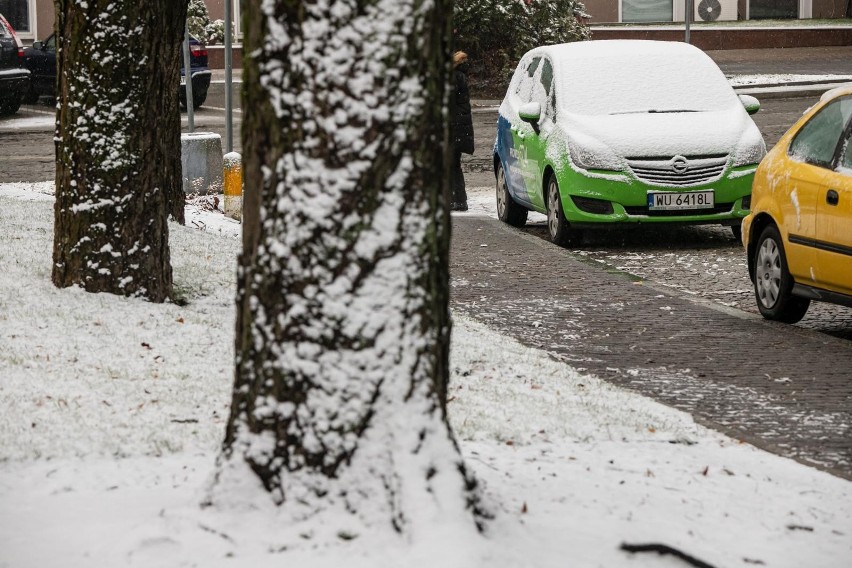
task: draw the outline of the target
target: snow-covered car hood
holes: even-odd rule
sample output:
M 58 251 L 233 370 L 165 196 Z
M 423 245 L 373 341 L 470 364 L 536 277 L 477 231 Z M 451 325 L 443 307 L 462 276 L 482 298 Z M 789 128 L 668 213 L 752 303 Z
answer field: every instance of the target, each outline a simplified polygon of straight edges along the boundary
M 602 145 L 618 158 L 654 157 L 684 155 L 732 154 L 748 129 L 757 127 L 742 107 L 734 106 L 727 110 L 703 112 L 663 113 L 640 113 L 587 116 L 563 112 L 558 116 L 563 131 L 567 133 L 571 145 L 578 145 L 593 150 Z

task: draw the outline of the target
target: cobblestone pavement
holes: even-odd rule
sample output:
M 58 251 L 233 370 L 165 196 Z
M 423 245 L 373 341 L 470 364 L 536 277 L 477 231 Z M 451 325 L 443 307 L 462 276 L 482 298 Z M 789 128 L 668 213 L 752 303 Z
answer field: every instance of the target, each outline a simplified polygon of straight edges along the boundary
M 697 301 L 679 288 L 656 285 L 606 265 L 593 256 L 560 249 L 530 233 L 513 229 L 495 220 L 479 217 L 455 216 L 451 263 L 453 308 L 527 344 L 546 351 L 577 368 L 692 414 L 697 421 L 744 441 L 852 480 L 852 342 L 809 330 L 764 321 L 761 317 L 708 302 Z
M 598 232 L 588 231 L 581 246 L 573 250 L 575 254 L 612 268 L 627 272 L 680 295 L 758 314 L 752 283 L 748 276 L 747 261 L 742 244 L 734 239 L 729 229 L 721 226 L 691 226 L 687 227 L 640 227 L 624 231 Z M 852 341 L 852 308 L 819 302 L 813 302 L 804 319 L 796 327 L 814 330 Z M 524 231 L 544 239 L 548 238 L 546 227 L 543 223 L 529 225 Z

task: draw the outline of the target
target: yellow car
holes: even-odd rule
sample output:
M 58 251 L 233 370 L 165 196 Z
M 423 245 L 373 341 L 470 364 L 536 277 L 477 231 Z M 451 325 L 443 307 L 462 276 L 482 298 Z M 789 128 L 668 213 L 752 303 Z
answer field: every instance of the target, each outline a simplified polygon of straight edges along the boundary
M 827 92 L 781 139 L 762 161 L 755 174 L 752 190 L 751 213 L 743 220 L 742 235 L 759 310 L 765 318 L 790 323 L 798 322 L 805 314 L 812 300 L 836 303 L 852 307 L 852 146 L 849 142 L 852 129 L 852 87 L 841 87 Z

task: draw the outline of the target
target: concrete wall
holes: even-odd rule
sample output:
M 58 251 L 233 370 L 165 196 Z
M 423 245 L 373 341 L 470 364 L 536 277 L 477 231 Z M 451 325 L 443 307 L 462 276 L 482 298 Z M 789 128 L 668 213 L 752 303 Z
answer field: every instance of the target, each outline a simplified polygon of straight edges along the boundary
M 591 15 L 590 23 L 595 24 L 618 22 L 618 2 L 621 0 L 583 0 L 587 13 Z
M 224 19 L 224 2 L 227 0 L 205 0 L 208 7 L 210 18 L 212 20 Z
M 846 17 L 846 0 L 812 0 L 812 18 L 842 18 Z
M 54 31 L 55 15 L 53 0 L 37 0 L 36 5 L 36 40 L 44 40 Z

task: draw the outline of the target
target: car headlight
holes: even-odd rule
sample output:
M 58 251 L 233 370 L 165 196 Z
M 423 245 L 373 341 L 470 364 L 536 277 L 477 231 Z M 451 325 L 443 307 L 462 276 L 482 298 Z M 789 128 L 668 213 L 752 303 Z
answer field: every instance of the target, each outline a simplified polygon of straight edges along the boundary
M 573 164 L 580 168 L 588 170 L 600 170 L 617 171 L 619 172 L 623 170 L 621 160 L 606 146 L 591 139 L 587 139 L 581 143 L 571 139 L 568 146 L 571 158 Z
M 766 154 L 766 147 L 762 137 L 756 128 L 748 131 L 739 142 L 734 153 L 733 167 L 737 167 L 758 164 Z

